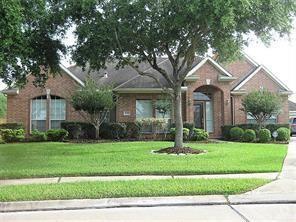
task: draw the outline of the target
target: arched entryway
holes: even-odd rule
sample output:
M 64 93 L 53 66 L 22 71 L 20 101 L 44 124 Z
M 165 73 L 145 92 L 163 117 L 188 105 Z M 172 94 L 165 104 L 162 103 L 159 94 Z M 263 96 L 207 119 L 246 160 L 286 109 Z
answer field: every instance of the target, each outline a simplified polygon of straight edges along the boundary
M 223 110 L 224 98 L 223 91 L 217 87 L 210 85 L 205 85 L 197 88 L 193 93 L 193 121 L 196 128 L 200 128 L 205 130 L 214 136 L 220 134 L 220 129 L 223 124 Z

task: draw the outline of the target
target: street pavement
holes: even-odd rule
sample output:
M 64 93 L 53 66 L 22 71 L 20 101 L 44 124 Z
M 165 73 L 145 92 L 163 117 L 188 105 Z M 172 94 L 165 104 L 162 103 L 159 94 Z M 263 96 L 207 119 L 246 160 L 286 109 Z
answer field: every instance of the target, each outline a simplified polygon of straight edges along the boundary
M 74 222 L 79 221 L 83 222 L 102 221 L 139 221 L 143 222 L 150 221 L 168 221 L 172 222 L 193 221 L 244 221 L 275 221 L 296 222 L 296 204 L 253 204 L 249 205 L 235 205 L 231 206 L 227 205 L 197 206 L 153 207 L 121 208 L 98 209 L 76 210 L 48 211 L 25 212 L 9 213 L 0 214 L 0 222 L 13 222 L 40 221 L 44 222 L 53 221 L 57 222 L 68 221 Z

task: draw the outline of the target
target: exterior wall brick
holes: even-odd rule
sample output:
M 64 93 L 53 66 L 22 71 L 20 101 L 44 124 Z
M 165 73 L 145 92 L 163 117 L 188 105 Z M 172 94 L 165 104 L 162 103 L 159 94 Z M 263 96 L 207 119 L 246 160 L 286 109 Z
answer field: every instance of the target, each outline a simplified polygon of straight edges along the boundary
M 241 87 L 241 89 L 244 89 L 248 93 L 255 90 L 260 90 L 262 87 L 267 90 L 276 93 L 284 89 L 280 86 L 273 80 L 272 80 L 264 70 L 260 70 L 257 74 L 252 77 L 246 84 Z M 246 123 L 247 118 L 246 117 L 246 113 L 245 113 L 239 109 L 242 108 L 241 103 L 243 96 L 234 96 L 235 100 L 235 116 L 234 114 L 235 123 Z M 278 117 L 277 122 L 280 123 L 288 123 L 289 119 L 288 102 L 288 96 L 282 96 L 283 103 L 282 104 L 282 110 Z
M 194 91 L 210 91 L 213 95 L 213 101 L 214 123 L 214 132 L 210 135 L 213 137 L 219 137 L 221 133 L 221 126 L 225 124 L 230 124 L 232 118 L 231 114 L 230 95 L 231 86 L 229 82 L 222 82 L 218 81 L 218 77 L 222 73 L 207 61 L 196 73 L 192 75 L 196 75 L 200 78 L 194 82 L 187 82 L 186 84 L 188 88 L 187 93 L 186 103 L 187 107 L 187 111 L 186 113 L 188 122 L 194 122 L 194 116 L 193 95 Z M 207 84 L 207 79 L 211 80 L 210 81 L 210 85 Z
M 154 103 L 156 100 L 161 98 L 161 94 L 155 93 L 150 94 L 146 93 L 139 94 L 131 93 L 126 93 L 124 94 L 120 94 L 117 102 L 116 111 L 116 118 L 117 122 L 132 122 L 136 120 L 136 100 L 152 100 Z M 186 121 L 185 103 L 182 104 L 183 114 L 183 121 Z M 124 116 L 124 112 L 127 112 L 131 115 Z M 173 120 L 173 109 L 171 112 L 171 117 Z M 184 93 L 181 97 L 185 99 L 185 94 Z
M 221 125 L 246 123 L 246 113 L 240 110 L 242 107 L 241 103 L 243 96 L 233 95 L 230 94 L 235 82 L 248 73 L 254 70 L 255 66 L 245 59 L 241 61 L 228 64 L 226 68 L 229 72 L 238 77 L 238 79 L 232 82 L 224 82 L 218 81 L 218 77 L 222 72 L 218 70 L 210 63 L 205 63 L 197 72 L 193 74 L 199 77 L 196 81 L 190 82 L 188 81 L 183 85 L 187 86 L 187 92 L 182 94 L 182 100 L 183 122 L 194 122 L 193 92 L 198 91 L 212 93 L 214 120 L 214 132 L 209 136 L 218 138 L 221 134 Z M 50 94 L 62 97 L 67 100 L 66 120 L 73 121 L 83 121 L 83 118 L 71 106 L 69 101 L 72 93 L 80 87 L 77 82 L 66 74 L 62 74 L 62 76 L 57 76 L 48 80 L 46 84 L 45 88 L 36 88 L 32 83 L 33 77 L 29 76 L 28 83 L 20 92 L 18 95 L 8 95 L 7 106 L 7 122 L 23 122 L 28 133 L 30 129 L 30 109 L 31 99 L 42 95 L 46 95 L 46 89 L 50 89 Z M 136 99 L 147 99 L 155 101 L 160 98 L 160 94 L 156 93 L 127 93 L 125 94 L 119 94 L 118 102 L 116 108 L 116 122 L 131 122 L 136 120 Z M 262 85 L 264 88 L 273 92 L 277 92 L 282 89 L 264 71 L 260 71 L 248 82 L 242 88 L 249 92 L 260 89 Z M 283 100 L 282 112 L 278 117 L 278 123 L 288 123 L 288 96 L 282 96 Z M 130 115 L 124 115 L 124 112 L 128 112 Z M 208 84 L 208 79 L 211 82 Z
M 50 94 L 64 98 L 66 101 L 66 120 L 73 121 L 83 121 L 83 120 L 79 113 L 74 110 L 70 103 L 70 99 L 71 95 L 74 91 L 78 89 L 78 84 L 70 77 L 66 74 L 56 76 L 54 79 L 53 77 L 49 78 L 44 88 L 36 88 L 32 83 L 34 76 L 28 76 L 28 82 L 25 87 L 20 90 L 18 95 L 8 95 L 7 106 L 7 122 L 20 122 L 24 124 L 27 134 L 30 130 L 30 119 L 31 99 L 42 95 L 46 95 L 46 89 L 50 89 Z

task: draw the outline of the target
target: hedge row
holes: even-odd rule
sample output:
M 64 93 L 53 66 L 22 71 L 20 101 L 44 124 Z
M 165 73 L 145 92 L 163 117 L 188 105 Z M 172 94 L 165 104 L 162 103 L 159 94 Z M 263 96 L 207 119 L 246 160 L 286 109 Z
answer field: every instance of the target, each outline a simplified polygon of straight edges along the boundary
M 270 141 L 271 139 L 271 132 L 269 129 L 265 128 L 261 129 L 257 131 L 257 136 L 255 130 L 251 129 L 247 129 L 245 130 L 237 126 L 235 126 L 231 128 L 229 132 L 231 141 L 234 141 L 253 142 L 257 141 L 262 143 L 266 143 Z M 276 140 L 279 141 L 285 142 L 289 141 L 290 135 L 290 129 L 283 127 L 281 127 L 276 130 L 277 134 Z
M 222 137 L 226 140 L 231 140 L 230 131 L 233 127 L 238 127 L 244 130 L 249 129 L 253 129 L 255 132 L 257 136 L 260 128 L 258 124 L 237 124 L 235 125 L 225 125 L 221 127 L 222 133 Z M 268 129 L 272 133 L 278 129 L 282 127 L 285 128 L 290 129 L 290 128 L 289 124 L 269 124 L 264 127 L 264 128 Z

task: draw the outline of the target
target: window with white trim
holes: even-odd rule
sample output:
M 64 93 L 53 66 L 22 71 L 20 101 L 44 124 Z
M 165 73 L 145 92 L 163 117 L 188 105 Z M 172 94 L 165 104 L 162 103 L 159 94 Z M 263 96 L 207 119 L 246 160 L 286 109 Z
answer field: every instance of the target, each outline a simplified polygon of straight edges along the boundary
M 266 120 L 265 124 L 276 124 L 277 122 L 277 115 L 273 115 L 268 119 Z M 247 123 L 249 124 L 253 124 L 257 123 L 254 117 L 248 113 L 247 116 Z
M 136 118 L 139 119 L 148 118 L 152 118 L 153 116 L 153 107 L 152 100 L 136 100 Z
M 47 109 L 47 103 L 46 96 L 41 96 L 33 99 L 32 98 L 31 105 L 31 130 L 46 131 L 47 126 L 46 128 Z
M 66 120 L 66 103 L 65 99 L 62 98 L 57 96 L 51 96 L 50 105 L 50 128 L 53 129 L 57 129 L 61 128 L 61 122 Z
M 35 98 L 31 100 L 31 130 L 45 131 L 49 128 L 53 129 L 57 129 L 61 128 L 61 122 L 66 120 L 66 100 L 60 97 L 56 96 L 50 96 L 50 100 L 49 98 L 48 100 L 46 95 L 44 95 Z

